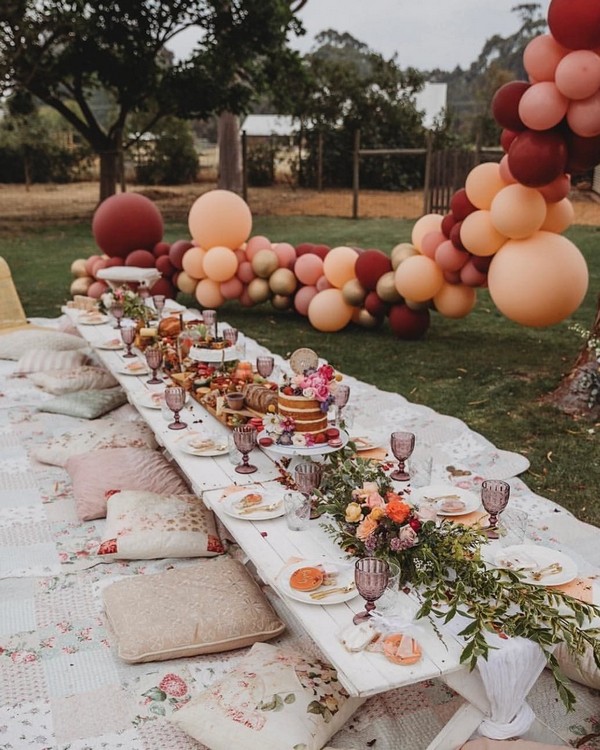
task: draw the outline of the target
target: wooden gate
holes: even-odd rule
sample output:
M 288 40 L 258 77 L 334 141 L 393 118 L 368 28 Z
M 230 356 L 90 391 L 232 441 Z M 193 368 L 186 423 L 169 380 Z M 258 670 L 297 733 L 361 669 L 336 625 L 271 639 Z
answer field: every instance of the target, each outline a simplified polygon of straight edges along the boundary
M 424 191 L 424 205 L 425 213 L 434 213 L 447 214 L 450 209 L 450 201 L 454 193 L 464 186 L 467 175 L 480 160 L 476 151 L 458 150 L 447 150 L 437 151 L 431 150 L 428 154 L 426 169 Z

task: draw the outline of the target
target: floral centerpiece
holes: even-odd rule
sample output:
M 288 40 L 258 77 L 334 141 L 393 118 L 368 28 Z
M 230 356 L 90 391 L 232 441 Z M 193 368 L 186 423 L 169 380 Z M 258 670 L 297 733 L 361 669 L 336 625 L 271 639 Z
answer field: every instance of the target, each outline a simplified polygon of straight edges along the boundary
M 152 315 L 152 311 L 145 303 L 142 297 L 127 286 L 119 286 L 101 295 L 99 302 L 99 307 L 102 312 L 109 312 L 114 303 L 122 303 L 124 311 L 124 317 L 136 320 L 142 320 L 145 324 Z
M 347 553 L 355 557 L 374 556 L 395 562 L 400 566 L 402 585 L 412 589 L 422 603 L 416 617 L 429 617 L 435 628 L 437 619 L 447 622 L 458 614 L 468 619 L 460 634 L 466 642 L 460 660 L 474 668 L 479 657 L 487 658 L 490 646 L 485 637 L 489 631 L 502 637 L 523 636 L 539 644 L 546 656 L 561 698 L 569 710 L 576 700 L 552 653 L 555 645 L 563 641 L 575 653 L 582 654 L 586 647 L 592 647 L 595 661 L 600 668 L 600 629 L 591 627 L 592 620 L 600 615 L 600 608 L 584 603 L 555 589 L 526 583 L 521 572 L 489 567 L 481 557 L 481 547 L 487 538 L 481 530 L 444 519 L 440 521 L 416 507 L 402 494 L 394 491 L 384 468 L 378 463 L 357 457 L 350 442 L 345 449 L 328 455 L 325 460 L 323 476 L 319 491 L 319 512 L 327 529 Z

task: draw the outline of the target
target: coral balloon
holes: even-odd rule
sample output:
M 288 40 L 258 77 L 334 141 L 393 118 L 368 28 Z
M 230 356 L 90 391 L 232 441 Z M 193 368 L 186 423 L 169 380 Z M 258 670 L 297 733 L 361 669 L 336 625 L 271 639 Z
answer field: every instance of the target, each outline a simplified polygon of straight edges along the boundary
M 298 291 L 294 297 L 294 307 L 298 313 L 304 316 L 308 316 L 308 310 L 311 300 L 316 296 L 318 292 L 315 286 L 307 285 L 298 290 Z
M 233 251 L 248 239 L 252 226 L 252 217 L 249 207 L 242 198 L 235 193 L 225 190 L 212 190 L 200 196 L 191 207 L 188 217 L 188 224 L 191 235 L 197 244 L 204 248 L 211 248 L 217 246 L 225 246 Z
M 419 252 L 415 246 L 410 243 L 401 243 L 392 248 L 391 257 L 392 267 L 394 272 L 400 264 L 409 257 L 419 254 Z
M 129 252 L 138 248 L 150 250 L 162 239 L 164 227 L 162 217 L 157 207 L 147 198 L 137 193 L 120 193 L 104 200 L 95 211 L 92 222 L 92 231 L 97 246 L 109 256 L 119 256 L 125 258 Z
M 362 286 L 358 279 L 354 278 L 346 282 L 342 288 L 342 294 L 344 299 L 347 304 L 357 307 L 363 304 L 367 294 L 367 290 Z
M 429 232 L 440 232 L 443 218 L 440 214 L 426 214 L 418 219 L 414 224 L 411 235 L 411 243 L 416 247 L 419 252 L 422 252 L 421 248 L 423 239 Z
M 492 255 L 497 252 L 505 241 L 506 237 L 499 232 L 493 225 L 490 211 L 479 210 L 469 215 L 463 222 L 461 228 L 461 240 L 463 245 L 470 253 L 481 256 Z
M 205 278 L 198 281 L 195 291 L 195 297 L 199 304 L 204 308 L 213 309 L 222 305 L 225 300 L 221 293 L 219 283 L 211 279 Z
M 436 231 L 432 232 L 428 232 L 421 240 L 421 253 L 427 257 L 434 258 L 437 249 L 447 238 L 445 234 L 441 231 Z M 455 222 L 454 226 L 456 226 Z
M 292 295 L 297 289 L 298 283 L 293 271 L 287 268 L 277 268 L 269 278 L 268 282 L 271 289 L 275 295 L 286 296 Z
M 211 279 L 218 282 L 224 282 L 232 278 L 235 274 L 238 268 L 238 260 L 234 252 L 229 248 L 222 246 L 215 246 L 207 250 L 203 259 L 203 269 L 206 276 Z
M 492 223 L 496 230 L 506 237 L 517 239 L 527 237 L 540 229 L 546 217 L 546 202 L 538 190 L 518 184 L 514 184 L 506 187 L 498 193 L 492 204 L 490 214 Z
M 323 274 L 323 260 L 318 256 L 312 253 L 306 253 L 298 257 L 294 265 L 293 269 L 296 276 L 301 283 L 309 285 L 314 285 Z
M 190 276 L 198 280 L 206 278 L 206 273 L 204 269 L 204 259 L 206 255 L 206 251 L 197 246 L 193 246 L 187 250 L 183 256 L 181 265 L 183 270 Z
M 369 291 L 375 290 L 379 279 L 386 273 L 392 271 L 392 264 L 390 258 L 380 250 L 374 249 L 370 249 L 358 256 L 354 270 L 357 278 L 363 287 Z
M 502 128 L 514 131 L 521 131 L 526 128 L 519 115 L 519 103 L 523 94 L 527 91 L 531 84 L 523 81 L 512 81 L 500 87 L 496 92 L 492 100 L 491 107 L 493 116 L 496 121 Z
M 324 332 L 333 332 L 338 331 L 346 327 L 351 320 L 353 312 L 353 308 L 344 301 L 340 288 L 332 288 L 320 292 L 314 296 L 309 305 L 308 310 L 308 317 L 312 326 L 318 330 Z
M 446 240 L 436 249 L 435 260 L 436 264 L 444 271 L 459 271 L 467 261 L 469 257 L 469 253 L 456 247 L 450 240 Z
M 147 268 L 154 268 L 156 259 L 152 252 L 142 249 L 137 249 L 129 253 L 125 259 L 125 266 Z
M 555 82 L 557 88 L 566 98 L 576 100 L 590 98 L 600 87 L 600 56 L 595 52 L 588 50 L 578 50 L 569 53 L 561 60 L 556 69 Z
M 344 246 L 340 246 L 332 249 L 328 252 L 323 262 L 323 272 L 328 281 L 335 287 L 341 289 L 347 281 L 355 276 L 355 267 L 358 257 L 358 253 L 352 248 Z
M 243 292 L 244 286 L 241 280 L 238 277 L 234 277 L 220 284 L 220 292 L 224 299 L 229 300 L 238 299 Z
M 559 201 L 549 204 L 548 203 L 546 217 L 541 227 L 542 230 L 552 232 L 559 234 L 565 231 L 575 221 L 575 211 L 572 203 L 567 197 Z
M 475 206 L 470 201 L 464 188 L 461 188 L 453 194 L 450 203 L 450 208 L 457 222 L 458 221 L 462 221 L 470 214 L 477 210 Z
M 255 274 L 262 279 L 266 279 L 278 268 L 279 264 L 277 256 L 273 250 L 267 249 L 260 249 L 253 257 L 251 261 L 252 268 Z
M 194 246 L 192 242 L 185 240 L 178 240 L 171 244 L 169 251 L 169 258 L 173 266 L 178 270 L 183 270 L 183 264 L 182 266 L 183 257 L 188 250 Z
M 594 95 L 586 99 L 573 101 L 569 105 L 567 113 L 567 121 L 570 127 L 575 134 L 585 138 L 591 138 L 600 135 L 600 91 L 597 91 Z
M 527 130 L 517 136 L 509 148 L 508 158 L 509 169 L 519 183 L 529 187 L 540 187 L 548 184 L 564 173 L 567 161 L 567 149 L 565 141 L 562 135 L 554 130 L 544 132 Z
M 97 254 L 91 254 L 84 262 L 84 267 L 86 275 L 93 276 L 92 270 L 94 265 L 96 261 L 101 259 L 101 256 Z
M 395 281 L 395 272 L 392 270 L 382 275 L 379 279 L 376 286 L 376 293 L 383 302 L 390 303 L 397 303 L 403 300 L 396 288 Z
M 442 271 L 433 260 L 423 255 L 407 258 L 395 271 L 395 280 L 396 288 L 401 296 L 417 302 L 421 302 L 431 299 L 439 290 L 444 282 Z
M 523 55 L 523 64 L 527 72 L 531 78 L 539 82 L 544 81 L 553 81 L 555 78 L 555 72 L 561 60 L 569 51 L 558 43 L 551 34 L 542 34 L 532 39 L 525 48 Z
M 464 285 L 470 287 L 481 287 L 487 285 L 487 268 L 485 272 L 483 272 L 476 267 L 475 262 L 477 256 L 473 256 L 463 267 L 460 271 L 459 278 L 459 282 Z M 489 257 L 492 259 L 493 255 Z
M 271 242 L 266 236 L 257 235 L 250 238 L 247 243 L 245 250 L 247 259 L 251 261 L 254 256 L 259 250 L 266 249 L 272 249 Z
M 315 285 L 318 291 L 323 291 L 327 289 L 333 288 L 333 286 L 323 274 L 317 281 Z
M 451 284 L 445 283 L 433 299 L 435 309 L 444 317 L 457 319 L 462 318 L 469 314 L 475 305 L 476 301 L 476 293 L 473 288 L 459 284 Z
M 107 283 L 100 280 L 96 280 L 88 287 L 87 294 L 90 298 L 99 299 L 101 295 L 108 291 L 109 288 Z
M 251 264 L 249 261 L 244 261 L 239 264 L 237 274 L 238 278 L 244 283 L 247 284 L 251 282 L 256 276 Z
M 499 164 L 499 169 L 500 175 L 502 179 L 505 184 L 512 184 L 517 182 L 516 180 L 510 171 L 510 168 L 508 162 L 508 156 L 506 153 L 502 158 Z
M 430 315 L 429 310 L 425 308 L 416 310 L 411 308 L 406 304 L 399 304 L 394 306 L 390 309 L 388 318 L 392 332 L 398 338 L 406 340 L 416 340 L 422 338 L 425 334 L 430 324 Z
M 248 285 L 247 290 L 248 296 L 254 304 L 259 304 L 268 300 L 271 296 L 271 291 L 267 280 L 262 278 L 254 278 Z
M 105 261 L 106 265 L 105 268 L 116 267 L 120 267 L 124 265 L 125 265 L 124 259 L 120 257 L 111 257 L 113 258 L 109 258 Z
M 280 267 L 284 268 L 293 269 L 297 256 L 294 246 L 289 243 L 281 242 L 273 245 L 272 248 L 278 259 Z
M 491 297 L 498 309 L 508 318 L 523 325 L 538 327 L 553 325 L 565 319 L 577 309 L 583 300 L 588 287 L 588 272 L 585 260 L 577 247 L 564 236 L 545 231 L 541 231 L 524 240 L 508 240 L 494 258 L 488 273 L 488 284 Z
M 198 279 L 191 277 L 186 271 L 182 271 L 177 274 L 176 284 L 177 288 L 183 293 L 193 295 L 195 291 L 196 287 L 198 283 Z
M 559 90 L 554 82 L 546 81 L 533 84 L 522 96 L 519 103 L 519 115 L 523 123 L 529 128 L 540 131 L 549 129 L 559 124 L 566 114 L 569 101 Z
M 600 3 L 596 0 L 552 0 L 549 7 L 547 19 L 550 31 L 558 43 L 571 50 L 584 49 L 594 49 L 600 46 Z
M 492 162 L 486 162 L 478 165 L 471 170 L 467 176 L 465 183 L 465 189 L 467 197 L 472 205 L 479 209 L 489 209 L 493 200 L 496 195 L 505 185 L 500 174 L 499 164 Z

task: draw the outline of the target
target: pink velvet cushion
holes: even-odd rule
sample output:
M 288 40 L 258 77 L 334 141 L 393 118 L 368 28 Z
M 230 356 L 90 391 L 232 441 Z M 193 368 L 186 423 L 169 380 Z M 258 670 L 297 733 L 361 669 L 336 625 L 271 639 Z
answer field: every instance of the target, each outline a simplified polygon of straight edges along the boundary
M 84 521 L 105 517 L 107 509 L 107 497 L 115 490 L 146 490 L 152 492 L 166 494 L 179 494 L 190 492 L 182 477 L 169 461 L 160 452 L 147 448 L 126 448 L 111 448 L 79 454 L 67 459 L 66 470 L 71 478 L 78 517 Z

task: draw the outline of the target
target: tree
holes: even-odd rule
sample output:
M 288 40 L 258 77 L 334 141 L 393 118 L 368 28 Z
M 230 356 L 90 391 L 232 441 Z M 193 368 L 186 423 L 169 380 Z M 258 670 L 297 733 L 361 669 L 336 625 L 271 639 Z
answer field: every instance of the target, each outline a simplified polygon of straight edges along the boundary
M 285 43 L 289 30 L 300 30 L 292 11 L 300 5 L 283 0 L 121 0 L 118 4 L 108 0 L 70 0 L 5 0 L 0 9 L 0 78 L 4 91 L 25 90 L 60 113 L 87 141 L 100 160 L 100 200 L 116 192 L 119 158 L 128 117 L 135 112 L 146 112 L 149 118 L 140 133 L 146 132 L 165 115 L 172 114 L 202 118 L 221 111 L 241 112 L 264 83 L 266 66 L 253 62 L 276 54 Z M 198 29 L 200 39 L 197 49 L 188 60 L 173 65 L 164 46 L 182 31 L 193 27 Z

